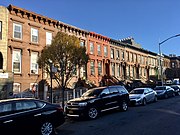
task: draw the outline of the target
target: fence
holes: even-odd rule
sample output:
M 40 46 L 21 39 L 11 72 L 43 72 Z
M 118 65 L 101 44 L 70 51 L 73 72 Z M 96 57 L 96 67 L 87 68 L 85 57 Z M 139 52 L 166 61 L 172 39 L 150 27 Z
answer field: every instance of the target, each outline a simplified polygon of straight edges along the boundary
M 74 89 L 66 89 L 64 92 L 64 101 L 67 102 L 68 100 L 76 98 L 81 97 L 82 94 L 87 91 L 87 88 L 81 87 Z M 62 98 L 62 91 L 58 90 L 55 91 L 57 92 L 53 91 L 53 103 L 61 103 L 63 99 Z

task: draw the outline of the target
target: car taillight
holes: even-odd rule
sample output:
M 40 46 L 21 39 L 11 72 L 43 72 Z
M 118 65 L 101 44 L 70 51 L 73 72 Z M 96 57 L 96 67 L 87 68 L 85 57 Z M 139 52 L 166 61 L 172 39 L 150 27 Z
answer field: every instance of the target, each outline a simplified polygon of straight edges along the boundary
M 59 112 L 63 112 L 64 111 L 62 107 L 57 107 L 57 109 Z

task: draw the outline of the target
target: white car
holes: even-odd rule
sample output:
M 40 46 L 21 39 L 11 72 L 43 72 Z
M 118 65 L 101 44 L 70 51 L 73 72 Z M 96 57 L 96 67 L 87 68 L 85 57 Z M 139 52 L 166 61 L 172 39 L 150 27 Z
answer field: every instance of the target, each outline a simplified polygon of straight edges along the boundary
M 157 100 L 157 95 L 156 91 L 152 90 L 154 89 L 148 88 L 136 88 L 132 90 L 129 95 L 130 100 L 130 104 L 133 105 L 146 105 L 146 103 L 152 102 L 156 102 Z

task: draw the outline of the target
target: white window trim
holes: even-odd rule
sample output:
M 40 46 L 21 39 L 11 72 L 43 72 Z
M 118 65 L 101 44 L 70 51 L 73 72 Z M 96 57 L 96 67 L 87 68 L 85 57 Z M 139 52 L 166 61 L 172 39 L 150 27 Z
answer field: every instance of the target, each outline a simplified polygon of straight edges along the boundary
M 52 44 L 52 33 L 50 32 L 46 32 L 46 45 L 51 45 Z M 50 35 L 51 37 L 49 37 Z M 51 43 L 48 43 L 49 42 Z
M 39 30 L 34 28 L 31 28 L 31 42 L 34 43 L 38 43 L 39 37 Z M 33 31 L 33 30 L 37 30 L 37 42 L 32 41 Z M 35 34 L 34 36 L 36 36 Z
M 22 25 L 21 24 L 13 23 L 13 38 L 16 39 L 22 40 Z M 21 35 L 21 38 L 18 38 L 14 36 L 15 29 L 15 25 L 17 26 L 21 26 L 20 27 L 21 32 L 20 30 Z
M 21 91 L 21 84 L 19 83 L 13 83 L 13 93 L 15 94 L 22 92 Z M 14 85 L 15 85 L 19 86 L 19 90 L 16 92 L 18 93 L 14 93 L 15 92 L 14 89 Z
M 12 61 L 12 71 L 15 73 L 21 73 L 22 60 L 21 51 L 22 50 L 13 50 Z M 20 71 L 18 72 L 14 72 L 14 64 L 13 66 L 14 62 L 14 51 L 16 51 L 20 52 Z
M 32 56 L 33 54 L 37 54 L 37 59 L 38 57 L 38 52 L 31 52 L 30 65 L 31 65 L 30 69 L 30 73 L 33 74 L 38 74 L 38 70 L 39 66 L 38 65 L 36 60 L 37 67 L 37 70 L 34 72 L 32 72 L 33 68 L 32 70 Z

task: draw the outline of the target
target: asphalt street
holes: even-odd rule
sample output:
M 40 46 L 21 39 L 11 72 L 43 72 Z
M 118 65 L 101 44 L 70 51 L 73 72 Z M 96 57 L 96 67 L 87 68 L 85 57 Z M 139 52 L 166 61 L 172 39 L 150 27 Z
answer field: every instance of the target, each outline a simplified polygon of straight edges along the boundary
M 159 100 L 155 103 L 151 103 L 144 106 L 129 107 L 129 110 L 126 112 L 112 111 L 104 113 L 97 119 L 95 120 L 73 120 L 67 119 L 65 123 L 57 129 L 58 135 L 180 135 L 180 96 L 177 96 L 172 98 Z

